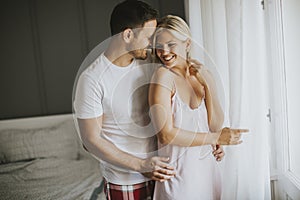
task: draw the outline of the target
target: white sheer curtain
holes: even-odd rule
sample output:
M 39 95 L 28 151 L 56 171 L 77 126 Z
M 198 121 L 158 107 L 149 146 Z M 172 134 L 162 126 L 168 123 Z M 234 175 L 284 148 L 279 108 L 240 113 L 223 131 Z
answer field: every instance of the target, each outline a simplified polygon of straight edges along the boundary
M 193 37 L 207 52 L 209 56 L 203 55 L 206 53 L 197 53 L 197 58 L 205 64 L 213 62 L 223 82 L 226 119 L 225 125 L 234 128 L 247 128 L 251 131 L 243 136 L 243 144 L 225 148 L 226 155 L 220 166 L 221 166 L 223 174 L 223 184 L 222 199 L 228 200 L 241 199 L 271 199 L 270 188 L 269 155 L 269 145 L 268 141 L 269 129 L 269 122 L 266 116 L 268 112 L 268 84 L 267 75 L 264 20 L 264 15 L 260 0 L 186 0 L 187 21 L 189 22 Z

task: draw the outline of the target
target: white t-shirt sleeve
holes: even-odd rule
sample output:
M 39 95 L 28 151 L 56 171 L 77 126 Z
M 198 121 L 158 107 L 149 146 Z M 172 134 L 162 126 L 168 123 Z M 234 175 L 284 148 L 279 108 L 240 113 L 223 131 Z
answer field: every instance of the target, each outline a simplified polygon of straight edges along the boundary
M 74 102 L 74 106 L 75 116 L 78 118 L 82 119 L 95 118 L 100 116 L 103 114 L 102 99 L 103 93 L 100 86 L 99 85 L 93 78 L 85 74 L 82 74 L 79 79 L 76 88 L 76 90 Z

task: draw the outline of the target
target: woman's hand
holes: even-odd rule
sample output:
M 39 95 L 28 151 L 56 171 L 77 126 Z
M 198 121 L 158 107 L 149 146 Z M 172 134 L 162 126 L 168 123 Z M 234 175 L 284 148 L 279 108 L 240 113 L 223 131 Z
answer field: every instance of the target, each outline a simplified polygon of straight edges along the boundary
M 204 71 L 204 69 L 202 69 L 202 65 L 197 66 L 191 65 L 189 68 L 189 72 L 190 76 L 193 76 L 197 78 L 197 79 L 200 83 L 202 85 L 206 87 L 207 85 L 207 80 L 206 82 L 205 77 L 204 75 L 206 74 L 202 74 Z
M 217 144 L 218 145 L 212 145 L 213 151 L 214 152 L 212 152 L 214 156 L 216 159 L 216 161 L 221 161 L 225 155 L 225 153 L 222 146 Z
M 244 133 L 250 131 L 246 129 L 233 129 L 226 127 L 225 127 L 218 133 L 220 134 L 218 140 L 217 139 L 217 144 L 222 145 L 236 145 L 242 143 L 241 139 L 240 141 L 241 135 L 241 133 Z

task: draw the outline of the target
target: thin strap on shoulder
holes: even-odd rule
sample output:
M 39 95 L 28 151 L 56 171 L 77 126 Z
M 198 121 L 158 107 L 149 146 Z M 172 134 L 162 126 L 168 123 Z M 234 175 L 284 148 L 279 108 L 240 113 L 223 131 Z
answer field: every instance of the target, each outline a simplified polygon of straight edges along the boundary
M 175 81 L 173 79 L 173 83 L 172 92 L 171 90 L 172 97 L 176 92 L 176 88 Z

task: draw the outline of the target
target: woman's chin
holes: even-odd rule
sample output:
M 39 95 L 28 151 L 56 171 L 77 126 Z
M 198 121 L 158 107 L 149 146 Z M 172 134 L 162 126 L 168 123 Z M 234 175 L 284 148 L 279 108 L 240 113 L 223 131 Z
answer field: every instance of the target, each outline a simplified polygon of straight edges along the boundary
M 163 61 L 165 62 L 162 62 L 164 66 L 165 66 L 169 68 L 172 68 L 170 67 L 174 66 L 174 62 L 169 62 Z

